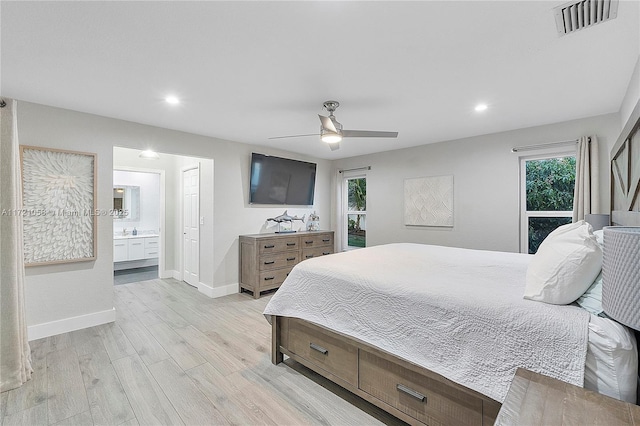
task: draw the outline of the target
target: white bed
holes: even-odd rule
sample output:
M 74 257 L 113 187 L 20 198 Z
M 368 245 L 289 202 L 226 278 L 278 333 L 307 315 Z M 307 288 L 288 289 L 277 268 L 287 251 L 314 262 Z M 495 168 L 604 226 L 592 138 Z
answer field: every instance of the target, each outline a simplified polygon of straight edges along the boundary
M 502 403 L 517 367 L 522 367 L 621 399 L 635 401 L 637 366 L 637 352 L 634 336 L 624 327 L 610 320 L 593 316 L 577 306 L 559 306 L 523 299 L 526 270 L 532 255 L 473 250 L 414 244 L 390 244 L 308 260 L 297 265 L 266 307 L 264 315 L 299 318 L 364 342 L 438 374 Z

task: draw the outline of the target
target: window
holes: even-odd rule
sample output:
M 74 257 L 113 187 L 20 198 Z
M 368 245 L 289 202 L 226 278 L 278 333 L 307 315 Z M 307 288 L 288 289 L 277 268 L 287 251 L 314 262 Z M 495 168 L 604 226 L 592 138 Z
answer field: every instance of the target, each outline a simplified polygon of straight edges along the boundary
M 343 221 L 343 249 L 347 250 L 355 248 L 366 247 L 366 175 L 350 176 L 346 175 L 343 179 L 343 194 L 344 198 L 343 203 L 344 208 Z
M 575 183 L 575 155 L 566 153 L 553 156 L 521 159 L 521 252 L 534 254 L 546 236 L 559 226 L 572 222 L 573 198 Z

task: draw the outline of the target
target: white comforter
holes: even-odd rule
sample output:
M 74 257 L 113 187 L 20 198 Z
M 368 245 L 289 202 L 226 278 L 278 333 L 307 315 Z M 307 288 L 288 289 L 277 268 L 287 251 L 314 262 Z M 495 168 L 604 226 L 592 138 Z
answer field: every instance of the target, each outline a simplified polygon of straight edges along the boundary
M 435 372 L 502 403 L 517 367 L 523 367 L 579 386 L 583 385 L 588 336 L 589 313 L 579 308 L 570 306 L 556 306 L 523 299 L 526 269 L 531 255 L 473 250 L 415 244 L 390 244 L 310 259 L 297 265 L 266 307 L 264 314 L 301 318 L 362 340 Z

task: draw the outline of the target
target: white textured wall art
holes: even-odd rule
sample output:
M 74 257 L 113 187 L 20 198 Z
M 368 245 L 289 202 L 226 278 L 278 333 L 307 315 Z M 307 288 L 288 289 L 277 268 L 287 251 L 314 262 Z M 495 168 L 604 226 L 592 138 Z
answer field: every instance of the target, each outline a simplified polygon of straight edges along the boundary
M 96 239 L 94 219 L 97 213 L 95 206 L 95 178 L 96 156 L 92 154 L 25 146 L 21 148 L 22 161 L 23 191 L 24 246 L 25 264 L 30 265 L 75 262 L 95 259 Z
M 405 225 L 448 227 L 453 227 L 453 175 L 439 176 L 405 179 L 404 188 L 404 209 Z

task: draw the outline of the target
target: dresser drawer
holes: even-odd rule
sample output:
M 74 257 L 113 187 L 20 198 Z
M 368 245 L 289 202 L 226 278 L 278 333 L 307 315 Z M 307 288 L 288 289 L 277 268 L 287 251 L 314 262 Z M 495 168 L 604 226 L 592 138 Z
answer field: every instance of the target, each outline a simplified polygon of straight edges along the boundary
M 291 237 L 281 238 L 266 239 L 258 241 L 259 248 L 258 251 L 260 255 L 271 253 L 275 253 L 285 251 L 298 250 L 299 239 L 296 235 Z
M 293 252 L 286 252 L 282 253 L 266 254 L 260 257 L 259 262 L 259 270 L 261 271 L 277 269 L 285 267 L 292 267 L 299 262 L 299 255 L 297 251 Z
M 354 386 L 357 386 L 358 380 L 357 366 L 358 364 L 358 349 L 354 346 L 329 335 L 323 332 L 323 330 L 310 324 L 302 324 L 298 320 L 291 318 L 289 321 L 289 350 L 324 370 L 336 376 Z
M 264 271 L 260 273 L 259 277 L 259 281 L 258 285 L 260 289 L 268 289 L 276 287 L 282 284 L 291 271 L 292 267 L 288 267 L 290 268 L 286 268 L 269 271 Z
M 308 248 L 302 250 L 302 256 L 301 260 L 304 260 L 316 257 L 332 254 L 333 252 L 333 246 L 328 246 L 324 247 Z
M 482 399 L 466 393 L 438 380 L 417 373 L 385 359 L 361 350 L 359 358 L 360 389 L 391 406 L 420 421 L 428 424 L 482 425 Z
M 320 233 L 322 234 L 305 235 L 301 236 L 300 242 L 302 249 L 309 248 L 313 248 L 323 246 L 329 246 L 333 247 L 333 233 Z

